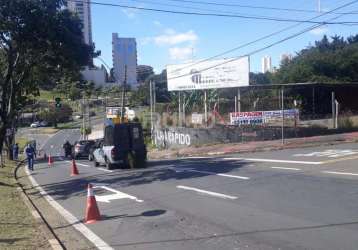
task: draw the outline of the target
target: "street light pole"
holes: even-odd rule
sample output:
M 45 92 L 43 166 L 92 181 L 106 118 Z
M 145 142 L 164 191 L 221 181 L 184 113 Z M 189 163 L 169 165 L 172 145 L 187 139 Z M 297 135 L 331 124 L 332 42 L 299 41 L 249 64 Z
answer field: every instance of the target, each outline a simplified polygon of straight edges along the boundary
M 123 86 L 122 97 L 121 118 L 121 122 L 123 122 L 124 118 L 124 110 L 125 100 L 124 102 L 126 89 L 127 75 L 127 65 L 125 65 L 125 72 Z

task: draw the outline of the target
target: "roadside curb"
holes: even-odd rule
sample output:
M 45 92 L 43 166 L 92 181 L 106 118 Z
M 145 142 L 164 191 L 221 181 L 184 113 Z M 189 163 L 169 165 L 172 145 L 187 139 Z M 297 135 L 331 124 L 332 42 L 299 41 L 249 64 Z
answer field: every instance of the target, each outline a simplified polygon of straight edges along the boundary
M 63 245 L 49 224 L 42 215 L 39 209 L 35 205 L 30 198 L 26 193 L 22 184 L 18 181 L 17 172 L 21 166 L 24 166 L 24 160 L 17 163 L 15 168 L 14 171 L 14 177 L 17 185 L 18 185 L 17 189 L 20 193 L 21 198 L 29 209 L 31 214 L 40 225 L 40 228 L 44 233 L 47 236 L 51 235 L 51 237 L 47 237 L 48 241 L 51 246 L 53 250 L 66 250 L 65 246 Z

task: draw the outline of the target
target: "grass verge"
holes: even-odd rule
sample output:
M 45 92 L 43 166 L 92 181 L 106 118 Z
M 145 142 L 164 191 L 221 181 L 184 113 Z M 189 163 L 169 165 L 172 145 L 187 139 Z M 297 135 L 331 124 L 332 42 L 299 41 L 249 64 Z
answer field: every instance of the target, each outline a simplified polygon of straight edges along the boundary
M 20 195 L 21 191 L 17 190 L 17 186 L 14 177 L 14 172 L 15 164 L 11 162 L 6 162 L 6 166 L 3 168 L 0 167 L 0 238 L 0 249 L 45 249 L 49 246 L 47 240 L 41 235 L 42 233 L 39 228 L 39 225 L 33 217 Z

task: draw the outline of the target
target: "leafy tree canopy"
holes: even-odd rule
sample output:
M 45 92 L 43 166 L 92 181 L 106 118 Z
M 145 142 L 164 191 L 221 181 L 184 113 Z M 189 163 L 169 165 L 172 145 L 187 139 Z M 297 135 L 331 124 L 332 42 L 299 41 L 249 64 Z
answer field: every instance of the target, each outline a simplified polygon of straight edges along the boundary
M 320 41 L 316 41 L 314 46 L 311 46 L 302 50 L 290 61 L 285 61 L 277 72 L 271 75 L 271 83 L 287 83 L 310 82 L 324 82 L 328 83 L 341 82 L 358 82 L 358 35 L 345 38 L 338 36 L 334 36 L 329 39 L 325 35 Z
M 75 72 L 79 71 L 81 67 L 90 64 L 91 58 L 95 55 L 93 47 L 85 44 L 82 37 L 82 26 L 80 20 L 70 12 L 64 8 L 65 1 L 61 0 L 13 0 L 9 1 L 0 1 L 0 121 L 0 152 L 4 141 L 6 129 L 12 127 L 19 110 L 22 108 L 29 94 L 38 94 L 39 86 L 45 82 L 50 81 L 56 83 L 65 75 L 70 75 Z

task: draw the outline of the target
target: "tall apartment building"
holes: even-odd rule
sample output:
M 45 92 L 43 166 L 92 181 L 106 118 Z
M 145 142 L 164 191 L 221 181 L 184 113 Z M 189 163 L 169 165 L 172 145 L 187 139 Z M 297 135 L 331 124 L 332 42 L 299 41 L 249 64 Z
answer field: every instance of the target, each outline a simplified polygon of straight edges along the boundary
M 117 83 L 123 84 L 126 76 L 126 82 L 128 85 L 135 86 L 137 83 L 137 49 L 136 42 L 135 38 L 119 38 L 117 33 L 112 33 L 112 52 L 114 73 L 115 79 Z M 126 68 L 126 73 L 125 71 Z
M 82 22 L 83 26 L 83 32 L 84 40 L 86 44 L 91 45 L 93 44 L 92 36 L 91 15 L 91 7 L 88 0 L 79 0 L 77 1 L 68 1 L 67 3 L 67 7 L 71 12 L 76 13 Z
M 272 64 L 271 57 L 269 56 L 264 56 L 261 60 L 261 65 L 262 73 L 271 72 L 272 72 Z
M 280 62 L 281 64 L 286 61 L 291 61 L 293 58 L 292 54 L 288 53 L 284 53 L 280 55 Z

